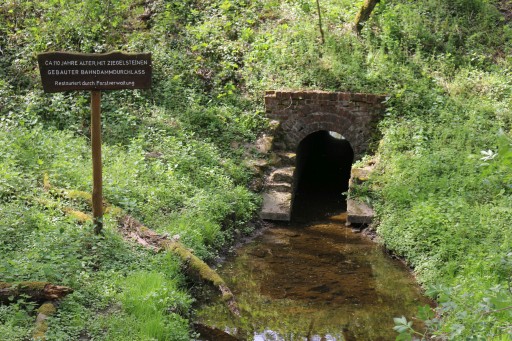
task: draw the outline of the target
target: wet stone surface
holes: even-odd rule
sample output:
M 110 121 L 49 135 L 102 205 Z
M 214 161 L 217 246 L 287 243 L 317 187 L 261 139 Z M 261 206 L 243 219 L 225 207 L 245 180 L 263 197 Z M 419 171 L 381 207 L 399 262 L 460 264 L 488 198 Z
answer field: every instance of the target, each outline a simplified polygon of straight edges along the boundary
M 218 271 L 228 283 L 236 296 L 242 310 L 242 318 L 236 322 L 220 302 L 202 307 L 198 313 L 200 322 L 227 332 L 243 340 L 394 340 L 396 334 L 393 330 L 393 317 L 405 316 L 410 320 L 415 314 L 418 306 L 428 304 L 411 275 L 402 264 L 389 258 L 381 247 L 350 228 L 345 227 L 345 213 L 310 223 L 303 223 L 275 225 L 250 243 L 237 250 L 236 255 L 225 263 Z

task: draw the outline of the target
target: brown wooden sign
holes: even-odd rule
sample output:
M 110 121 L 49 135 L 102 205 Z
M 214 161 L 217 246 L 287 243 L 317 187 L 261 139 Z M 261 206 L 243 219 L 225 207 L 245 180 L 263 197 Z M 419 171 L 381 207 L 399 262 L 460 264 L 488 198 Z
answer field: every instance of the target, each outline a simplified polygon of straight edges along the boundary
M 151 85 L 152 68 L 151 59 L 151 54 L 147 53 L 131 54 L 116 52 L 101 54 L 92 54 L 61 52 L 50 52 L 38 54 L 38 62 L 44 91 L 49 93 L 73 90 L 91 90 L 95 91 L 106 90 L 135 89 L 149 89 Z
M 120 52 L 115 52 L 103 54 L 91 54 L 60 52 L 50 52 L 38 54 L 38 62 L 44 91 L 49 93 L 76 90 L 91 90 L 91 134 L 93 186 L 92 197 L 94 225 L 95 234 L 101 234 L 103 224 L 102 175 L 101 136 L 101 90 L 137 89 L 149 89 L 151 85 L 152 66 L 151 61 L 151 54 L 147 53 L 137 54 L 128 54 Z

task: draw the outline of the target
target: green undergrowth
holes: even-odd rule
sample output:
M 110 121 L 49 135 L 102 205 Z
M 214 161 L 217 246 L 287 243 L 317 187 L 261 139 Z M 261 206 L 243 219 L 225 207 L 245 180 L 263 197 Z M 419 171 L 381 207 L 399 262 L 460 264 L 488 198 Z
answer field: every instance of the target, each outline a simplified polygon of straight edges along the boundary
M 59 0 L 31 1 L 7 0 L 0 3 L 0 247 L 0 281 L 43 280 L 75 288 L 49 320 L 48 340 L 77 340 L 82 337 L 98 340 L 186 340 L 194 337 L 189 328 L 191 298 L 176 259 L 124 242 L 117 232 L 117 222 L 106 215 L 104 237 L 91 235 L 92 227 L 65 214 L 66 207 L 88 212 L 86 203 L 62 198 L 43 188 L 43 175 L 47 173 L 53 187 L 90 191 L 89 93 L 79 92 L 43 94 L 36 65 L 36 53 L 54 50 L 89 52 L 151 52 L 153 60 L 152 90 L 102 92 L 104 197 L 159 233 L 180 236 L 182 242 L 204 260 L 211 260 L 238 237 L 251 231 L 248 223 L 259 206 L 259 197 L 247 189 L 254 175 L 243 165 L 247 157 L 261 157 L 244 148 L 268 127 L 262 102 L 265 89 L 314 89 L 388 94 L 387 109 L 371 151 L 379 161 L 375 175 L 359 193 L 372 201 L 378 215 L 378 231 L 387 247 L 410 262 L 427 291 L 440 302 L 435 315 L 423 314 L 431 333 L 447 339 L 508 339 L 511 334 L 512 295 L 509 288 L 511 270 L 511 125 L 511 26 L 497 8 L 507 1 L 475 0 L 380 1 L 358 38 L 349 27 L 362 1 L 320 0 L 326 42 L 321 44 L 315 0 L 287 0 L 135 1 Z M 29 337 L 35 316 L 33 304 L 23 299 L 0 308 L 0 339 L 23 340 Z M 403 339 L 413 331 L 399 321 Z
M 486 339 L 507 340 L 512 338 L 512 293 L 510 289 L 512 278 L 512 229 L 512 181 L 510 168 L 512 157 L 512 115 L 508 106 L 512 98 L 510 75 L 510 60 L 501 52 L 510 50 L 510 45 L 501 39 L 510 34 L 510 27 L 491 4 L 483 1 L 459 1 L 449 5 L 431 1 L 410 6 L 406 4 L 388 5 L 395 10 L 389 13 L 387 6 L 381 7 L 378 27 L 392 31 L 377 37 L 386 46 L 391 42 L 397 43 L 408 58 L 409 68 L 418 78 L 409 80 L 390 95 L 385 116 L 380 125 L 383 137 L 377 150 L 378 165 L 365 194 L 372 197 L 378 218 L 377 230 L 387 247 L 404 258 L 414 269 L 427 291 L 439 304 L 434 314 L 422 314 L 428 326 L 428 335 L 451 339 Z M 395 321 L 401 338 L 407 339 L 413 331 L 402 321 Z M 431 13 L 435 19 L 425 23 L 420 13 Z M 434 9 L 434 5 L 443 7 L 450 15 Z M 395 18 L 392 22 L 384 22 L 387 14 Z M 467 14 L 475 19 L 469 25 Z
M 378 231 L 389 248 L 406 259 L 415 270 L 419 279 L 428 287 L 427 292 L 439 302 L 437 319 L 442 318 L 442 324 L 437 320 L 433 321 L 432 331 L 453 338 L 471 336 L 477 339 L 510 334 L 512 295 L 509 290 L 512 271 L 512 244 L 510 223 L 512 216 L 510 176 L 508 165 L 512 156 L 512 142 L 501 130 L 502 126 L 498 120 L 490 122 L 479 115 L 486 115 L 476 110 L 465 114 L 463 110 L 459 110 L 460 120 L 450 120 L 451 130 L 444 129 L 439 117 L 405 122 L 384 128 L 387 133 L 380 147 L 380 165 L 373 180 L 374 191 L 379 220 Z M 407 138 L 397 139 L 395 134 L 406 134 Z M 448 106 L 449 113 L 456 108 Z

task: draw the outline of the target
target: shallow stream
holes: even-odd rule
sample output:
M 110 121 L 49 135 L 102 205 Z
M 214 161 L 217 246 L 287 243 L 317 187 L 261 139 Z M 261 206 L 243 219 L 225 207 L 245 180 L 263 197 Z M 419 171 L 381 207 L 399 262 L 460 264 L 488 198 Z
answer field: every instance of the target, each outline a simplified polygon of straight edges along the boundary
M 243 315 L 239 321 L 235 321 L 221 302 L 214 302 L 201 308 L 199 312 L 199 322 L 215 327 L 243 340 L 394 340 L 397 334 L 393 330 L 393 317 L 406 316 L 409 320 L 415 315 L 417 307 L 429 303 L 421 294 L 418 286 L 408 270 L 401 262 L 390 258 L 382 247 L 356 231 L 345 225 L 345 212 L 308 223 L 274 224 L 261 235 L 242 247 L 218 269 L 219 274 L 225 279 L 236 296 Z

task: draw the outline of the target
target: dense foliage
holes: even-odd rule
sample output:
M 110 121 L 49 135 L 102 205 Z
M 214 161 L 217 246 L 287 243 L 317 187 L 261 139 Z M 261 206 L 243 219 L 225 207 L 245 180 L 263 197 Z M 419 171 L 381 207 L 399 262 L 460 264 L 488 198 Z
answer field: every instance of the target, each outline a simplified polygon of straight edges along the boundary
M 85 204 L 56 197 L 42 187 L 43 173 L 48 173 L 52 185 L 61 188 L 88 190 L 91 182 L 89 136 L 89 94 L 80 92 L 43 94 L 36 66 L 36 53 L 51 50 L 102 52 L 117 50 L 153 54 L 154 80 L 152 91 L 119 91 L 102 94 L 105 199 L 125 209 L 152 228 L 171 235 L 176 234 L 202 258 L 211 258 L 240 234 L 250 232 L 246 224 L 257 208 L 258 198 L 247 189 L 252 176 L 242 161 L 248 156 L 241 146 L 252 140 L 267 126 L 262 111 L 263 90 L 271 88 L 299 88 L 384 93 L 389 95 L 386 114 L 381 124 L 382 141 L 374 151 L 379 161 L 376 174 L 362 193 L 374 201 L 380 223 L 378 231 L 386 245 L 413 265 L 419 279 L 440 304 L 435 317 L 423 313 L 431 333 L 453 339 L 508 339 L 512 333 L 512 295 L 509 291 L 512 268 L 512 175 L 512 116 L 511 49 L 512 27 L 498 8 L 508 1 L 474 0 L 382 0 L 358 38 L 349 27 L 361 1 L 321 0 L 326 43 L 320 43 L 315 0 L 211 0 L 207 1 L 61 0 L 32 1 L 6 0 L 0 3 L 0 228 L 0 281 L 45 280 L 71 286 L 77 290 L 65 300 L 50 324 L 48 339 L 57 340 L 90 337 L 100 340 L 190 340 L 188 316 L 192 302 L 175 259 L 125 243 L 116 232 L 116 221 L 105 216 L 105 237 L 92 236 L 90 224 L 81 224 L 64 213 L 66 207 L 86 210 Z M 7 340 L 25 340 L 32 329 L 34 305 L 22 300 L 0 308 L 0 335 Z M 402 337 L 411 332 L 404 321 Z

